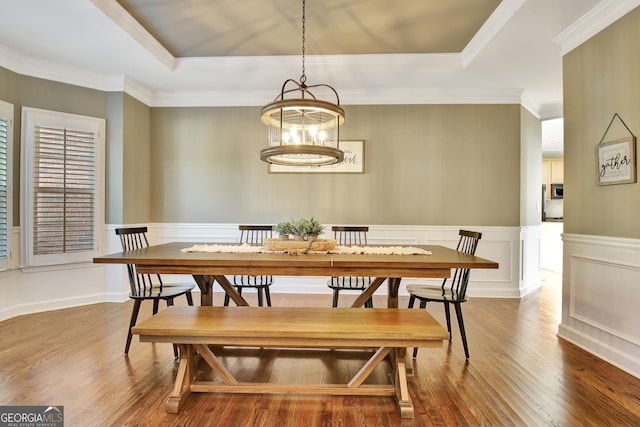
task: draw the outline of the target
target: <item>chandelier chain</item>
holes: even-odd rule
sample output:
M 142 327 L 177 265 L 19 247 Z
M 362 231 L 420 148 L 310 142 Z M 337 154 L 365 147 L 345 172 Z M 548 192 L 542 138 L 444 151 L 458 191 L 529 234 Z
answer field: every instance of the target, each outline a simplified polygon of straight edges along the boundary
M 305 68 L 305 18 L 306 0 L 303 0 L 302 3 L 302 74 L 300 79 L 300 83 L 304 86 L 306 81 Z

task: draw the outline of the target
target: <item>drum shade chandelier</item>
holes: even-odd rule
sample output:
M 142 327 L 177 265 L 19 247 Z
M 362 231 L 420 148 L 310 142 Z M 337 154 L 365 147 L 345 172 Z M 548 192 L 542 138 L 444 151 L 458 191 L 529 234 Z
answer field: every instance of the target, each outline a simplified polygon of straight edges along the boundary
M 322 84 L 307 86 L 305 71 L 305 11 L 306 1 L 302 0 L 302 73 L 299 83 L 290 78 L 284 82 L 280 93 L 274 101 L 261 109 L 261 121 L 268 126 L 268 147 L 260 151 L 260 159 L 269 163 L 287 166 L 319 166 L 343 162 L 344 154 L 339 148 L 339 128 L 344 122 L 345 112 L 339 105 L 339 98 L 335 89 L 328 85 Z M 336 103 L 319 99 L 312 93 L 313 89 L 328 89 L 330 94 L 335 95 Z

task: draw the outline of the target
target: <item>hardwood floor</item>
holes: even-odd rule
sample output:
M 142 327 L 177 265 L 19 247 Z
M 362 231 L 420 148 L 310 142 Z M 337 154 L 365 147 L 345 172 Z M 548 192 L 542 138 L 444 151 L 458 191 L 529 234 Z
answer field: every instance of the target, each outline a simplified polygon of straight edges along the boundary
M 521 300 L 501 299 L 472 299 L 463 306 L 471 358 L 467 365 L 455 319 L 453 341 L 435 349 L 420 349 L 415 366 L 415 378 L 409 385 L 415 408 L 414 420 L 400 420 L 392 397 L 344 397 L 281 395 L 236 395 L 192 394 L 180 414 L 165 414 L 164 401 L 173 383 L 176 367 L 170 345 L 141 343 L 135 337 L 128 358 L 122 355 L 132 303 L 118 304 L 106 303 L 23 316 L 0 322 L 0 405 L 63 405 L 67 426 L 410 426 L 479 426 L 623 426 L 640 425 L 640 380 L 556 337 L 560 314 L 560 279 L 558 274 L 548 274 L 543 289 Z M 365 357 L 358 351 L 306 351 L 301 353 L 283 350 L 255 349 L 225 349 L 224 364 L 241 380 L 292 382 L 344 381 L 359 368 Z M 304 306 L 331 306 L 331 294 L 319 296 L 305 296 Z M 301 305 L 300 296 L 273 294 L 273 305 Z M 445 322 L 442 307 L 434 304 L 428 307 L 439 321 Z M 383 381 L 387 374 L 385 365 L 375 371 L 372 380 Z M 140 320 L 150 315 L 152 307 L 143 305 Z M 349 297 L 341 296 L 341 305 L 347 305 Z M 222 295 L 215 295 L 214 302 L 221 303 Z M 382 306 L 382 298 L 374 304 Z

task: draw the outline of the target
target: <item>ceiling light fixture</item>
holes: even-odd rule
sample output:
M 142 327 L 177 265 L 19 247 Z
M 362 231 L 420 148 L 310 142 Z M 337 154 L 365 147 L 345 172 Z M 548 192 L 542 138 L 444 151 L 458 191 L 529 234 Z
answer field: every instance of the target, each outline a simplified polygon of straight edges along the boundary
M 290 78 L 284 82 L 280 93 L 272 103 L 263 107 L 261 111 L 261 121 L 268 126 L 268 147 L 260 151 L 260 159 L 269 163 L 288 166 L 315 166 L 328 165 L 343 162 L 344 152 L 339 149 L 339 127 L 343 124 L 345 115 L 339 104 L 339 97 L 334 88 L 325 84 L 306 86 L 305 63 L 305 11 L 306 1 L 302 0 L 302 73 L 299 83 Z M 325 88 L 335 95 L 336 104 L 319 99 L 310 91 L 317 88 Z M 298 97 L 284 98 L 296 93 Z

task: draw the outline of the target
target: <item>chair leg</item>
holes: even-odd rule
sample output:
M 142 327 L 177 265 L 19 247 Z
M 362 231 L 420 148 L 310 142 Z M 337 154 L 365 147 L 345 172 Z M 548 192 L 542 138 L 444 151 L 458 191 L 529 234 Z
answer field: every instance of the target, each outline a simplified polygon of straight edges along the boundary
M 158 299 L 154 299 L 153 302 L 153 315 L 157 314 L 158 313 L 159 305 L 159 301 Z
M 230 298 L 228 294 L 226 293 L 225 292 L 224 301 L 224 306 L 228 306 L 230 301 Z
M 136 324 L 137 319 L 139 312 L 140 307 L 142 300 L 134 300 L 134 304 L 131 316 L 125 348 L 124 354 L 127 355 L 129 350 L 132 338 L 132 334 L 131 330 Z
M 414 302 L 415 304 L 415 299 L 416 299 L 414 295 L 411 295 L 410 298 L 409 304 L 409 308 L 413 308 Z M 421 309 L 426 309 L 427 301 L 423 300 L 420 300 L 420 304 L 419 305 Z M 418 351 L 418 347 L 414 347 L 413 352 L 413 358 L 416 360 Z
M 339 291 L 338 289 L 334 289 L 333 292 L 333 300 L 332 305 L 334 308 L 338 307 L 338 301 Z
M 454 303 L 454 305 L 456 312 L 458 322 L 462 339 L 464 349 L 466 358 L 466 360 L 469 360 L 469 353 L 464 324 L 461 305 L 460 303 Z
M 267 306 L 271 307 L 271 299 L 269 287 L 268 286 L 264 288 L 265 295 Z
M 193 302 L 192 293 L 190 291 L 185 294 L 187 301 L 187 302 L 189 306 L 193 306 Z
M 451 325 L 450 310 L 449 303 L 445 301 L 444 306 L 446 319 L 447 327 L 449 334 L 449 341 L 453 340 L 452 339 L 452 332 Z
M 177 359 L 179 356 L 178 352 L 178 348 L 176 344 L 173 344 L 174 359 L 175 358 Z M 174 299 L 172 298 L 170 298 L 166 300 L 167 307 L 170 307 L 174 305 Z
M 368 308 L 373 308 L 373 302 L 372 298 L 369 298 L 365 303 L 365 307 Z
M 258 306 L 263 306 L 263 288 L 259 287 L 256 288 L 258 300 Z

